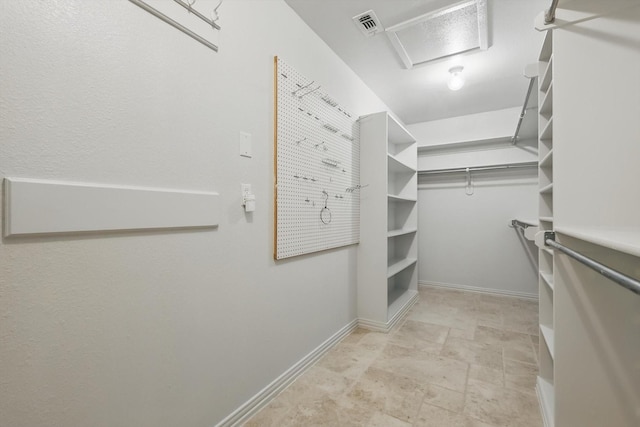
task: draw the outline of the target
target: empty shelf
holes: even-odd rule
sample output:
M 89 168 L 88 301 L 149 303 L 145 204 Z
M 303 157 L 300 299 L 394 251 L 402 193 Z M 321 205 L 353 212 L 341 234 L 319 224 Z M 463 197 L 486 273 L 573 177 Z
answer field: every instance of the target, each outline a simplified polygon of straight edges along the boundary
M 559 227 L 555 230 L 559 233 L 601 246 L 635 256 L 640 258 L 640 230 L 636 227 L 624 227 Z
M 552 56 L 546 66 L 542 79 L 540 81 L 540 89 L 542 92 L 546 92 L 550 85 L 552 80 L 552 70 L 553 58 Z
M 540 274 L 540 275 L 545 283 L 549 286 L 549 287 L 553 292 L 554 288 L 553 275 L 550 273 L 546 273 L 541 271 Z
M 551 139 L 553 130 L 553 118 L 551 118 L 545 126 L 540 134 L 540 139 L 542 140 L 546 140 Z
M 406 164 L 391 154 L 388 154 L 388 168 L 389 172 L 396 173 L 404 173 L 409 174 L 416 173 L 416 169 Z
M 388 200 L 390 201 L 409 202 L 416 202 L 418 198 L 414 197 L 410 197 L 388 194 Z
M 403 235 L 417 232 L 417 227 L 413 227 L 415 228 L 400 229 L 392 230 L 388 231 L 388 238 L 399 236 Z
M 553 150 L 550 150 L 541 160 L 539 164 L 540 167 L 550 167 L 552 166 L 553 154 Z
M 409 267 L 417 262 L 417 259 L 413 258 L 406 258 L 390 262 L 389 263 L 387 277 L 391 277 L 395 275 L 401 271 Z
M 540 189 L 540 193 L 543 194 L 552 193 L 553 189 L 553 183 L 550 184 Z
M 554 427 L 554 386 L 548 381 L 539 376 L 537 380 L 537 389 L 539 394 L 539 398 L 544 409 L 543 416 L 546 421 L 545 426 L 550 427 Z
M 540 324 L 540 328 L 541 334 L 543 338 L 544 339 L 552 359 L 554 358 L 554 331 L 550 327 Z

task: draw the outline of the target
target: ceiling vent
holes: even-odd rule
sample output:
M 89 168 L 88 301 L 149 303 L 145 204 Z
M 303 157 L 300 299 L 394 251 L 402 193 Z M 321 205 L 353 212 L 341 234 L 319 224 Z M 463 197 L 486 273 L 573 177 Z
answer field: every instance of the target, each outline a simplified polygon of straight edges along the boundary
M 369 37 L 381 32 L 384 31 L 379 19 L 373 11 L 374 10 L 370 10 L 355 16 L 352 19 L 361 32 L 366 36 Z
M 409 69 L 419 64 L 477 49 L 482 50 L 488 49 L 488 21 L 486 0 L 464 0 L 447 7 L 419 16 L 386 29 L 391 42 L 405 66 Z

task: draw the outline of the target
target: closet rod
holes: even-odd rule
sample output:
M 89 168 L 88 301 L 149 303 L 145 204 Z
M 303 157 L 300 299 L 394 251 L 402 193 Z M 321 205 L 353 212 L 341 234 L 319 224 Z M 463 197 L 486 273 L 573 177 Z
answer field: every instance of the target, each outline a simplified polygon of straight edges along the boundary
M 533 76 L 530 80 L 527 92 L 525 98 L 523 106 L 520 114 L 515 132 L 511 140 L 511 144 L 514 145 L 517 143 L 518 134 L 519 134 L 522 123 L 526 113 L 527 105 L 536 79 Z
M 525 223 L 515 219 L 511 221 L 513 227 L 518 227 L 523 229 L 523 230 L 531 226 L 530 224 Z
M 551 6 L 550 7 L 545 13 L 544 23 L 548 25 L 549 24 L 553 23 L 555 20 L 555 16 L 557 5 L 558 7 L 559 0 L 552 0 Z
M 544 237 L 545 245 L 550 246 L 560 251 L 597 272 L 632 292 L 640 295 L 640 281 L 635 279 L 596 261 L 555 241 L 555 232 L 545 232 Z
M 537 167 L 539 163 L 535 162 L 525 162 L 527 163 L 511 164 L 506 164 L 486 166 L 473 167 L 465 168 L 454 168 L 433 170 L 419 171 L 418 172 L 419 175 L 435 174 L 446 173 L 460 173 L 470 171 L 470 172 L 477 171 L 497 170 L 504 169 L 511 169 L 522 168 Z
M 218 46 L 210 42 L 181 24 L 159 11 L 145 3 L 143 0 L 129 0 L 129 1 L 158 18 L 177 29 L 184 33 L 190 37 L 206 46 L 215 51 L 218 52 Z

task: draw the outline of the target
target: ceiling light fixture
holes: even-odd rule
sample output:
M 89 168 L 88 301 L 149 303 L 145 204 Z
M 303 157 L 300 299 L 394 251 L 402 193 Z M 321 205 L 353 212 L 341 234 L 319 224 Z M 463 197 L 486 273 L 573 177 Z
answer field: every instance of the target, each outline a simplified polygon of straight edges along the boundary
M 460 89 L 464 86 L 465 81 L 461 74 L 464 68 L 464 67 L 460 66 L 456 66 L 449 69 L 449 73 L 451 74 L 450 78 L 447 84 L 448 88 L 453 91 L 456 91 Z

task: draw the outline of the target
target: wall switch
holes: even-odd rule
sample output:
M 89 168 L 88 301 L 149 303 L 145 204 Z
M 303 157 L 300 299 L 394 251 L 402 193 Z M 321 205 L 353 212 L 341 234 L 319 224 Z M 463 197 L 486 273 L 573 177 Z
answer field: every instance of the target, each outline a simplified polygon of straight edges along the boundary
M 242 204 L 245 208 L 245 212 L 251 212 L 255 211 L 255 195 L 251 191 L 251 184 L 241 184 Z
M 250 133 L 244 132 L 240 132 L 239 137 L 239 146 L 240 156 L 251 158 L 252 156 L 252 138 Z

